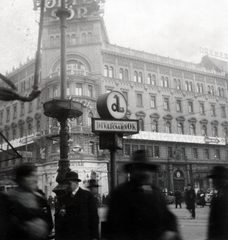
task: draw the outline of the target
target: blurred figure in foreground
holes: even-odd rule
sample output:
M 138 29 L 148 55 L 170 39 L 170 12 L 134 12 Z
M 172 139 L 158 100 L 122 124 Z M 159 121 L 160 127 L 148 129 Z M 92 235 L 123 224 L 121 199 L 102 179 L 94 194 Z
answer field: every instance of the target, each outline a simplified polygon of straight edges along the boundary
M 143 150 L 138 150 L 133 155 L 133 160 L 124 166 L 125 171 L 130 174 L 130 181 L 118 186 L 111 194 L 108 215 L 107 219 L 108 223 L 108 239 L 115 240 L 147 240 L 151 239 L 156 240 L 179 240 L 180 236 L 178 232 L 176 218 L 168 209 L 165 201 L 159 189 L 152 185 L 152 173 L 158 169 L 157 165 L 151 164 L 146 157 L 146 152 Z
M 53 223 L 50 209 L 48 206 L 46 198 L 43 192 L 37 188 L 37 176 L 36 169 L 35 165 L 26 163 L 19 165 L 15 168 L 15 181 L 18 185 L 18 188 L 13 189 L 6 194 L 1 197 L 0 204 L 0 240 L 44 240 L 48 239 L 49 232 L 53 229 Z
M 187 184 L 187 188 L 185 196 L 186 207 L 189 211 L 191 214 L 191 218 L 194 219 L 195 219 L 196 214 L 195 213 L 195 208 L 196 198 L 196 194 L 194 190 L 191 186 L 191 184 Z
M 88 188 L 93 195 L 95 199 L 97 207 L 100 207 L 101 205 L 101 201 L 100 196 L 98 192 L 99 185 L 98 185 L 96 180 L 94 179 L 90 179 L 89 182 Z
M 181 191 L 180 193 L 179 189 L 177 189 L 174 194 L 175 198 L 175 204 L 177 209 L 178 204 L 180 207 L 181 208 L 182 208 L 181 204 L 182 198 Z
M 99 219 L 98 212 L 94 196 L 90 192 L 79 187 L 79 182 L 82 181 L 78 178 L 78 174 L 72 171 L 67 173 L 65 177 L 69 187 L 69 191 L 64 197 L 60 199 L 59 209 L 56 213 L 56 217 L 58 217 L 59 225 L 59 229 L 57 229 L 58 233 L 58 239 L 65 240 L 93 240 L 98 239 L 98 231 Z
M 222 166 L 215 166 L 212 171 L 208 178 L 211 178 L 213 181 L 213 186 L 217 191 L 217 195 L 212 199 L 211 208 L 209 219 L 208 232 L 208 240 L 227 240 L 228 238 L 228 169 Z

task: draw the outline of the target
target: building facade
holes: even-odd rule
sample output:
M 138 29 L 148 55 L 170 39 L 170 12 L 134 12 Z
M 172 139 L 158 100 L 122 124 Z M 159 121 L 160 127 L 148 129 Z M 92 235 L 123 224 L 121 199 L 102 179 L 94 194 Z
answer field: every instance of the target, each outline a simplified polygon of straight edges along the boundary
M 91 132 L 91 126 L 92 118 L 99 117 L 96 108 L 96 100 L 100 95 L 114 90 L 122 93 L 127 100 L 128 110 L 125 119 L 139 119 L 140 133 L 123 138 L 123 149 L 117 151 L 117 184 L 124 182 L 129 178 L 122 170 L 122 165 L 130 160 L 133 151 L 140 149 L 145 149 L 150 161 L 160 165 L 160 169 L 154 178 L 160 188 L 173 191 L 177 188 L 183 189 L 190 182 L 196 188 L 208 189 L 212 186 L 206 178 L 214 164 L 228 166 L 228 157 L 227 138 L 228 132 L 227 109 L 227 73 L 221 69 L 209 66 L 208 61 L 196 64 L 118 46 L 110 43 L 103 19 L 104 4 L 93 1 L 72 1 L 71 15 L 67 22 L 66 36 L 67 52 L 67 96 L 83 104 L 83 115 L 76 119 L 69 119 L 68 124 L 70 134 L 69 145 L 69 156 L 71 169 L 78 172 L 82 182 L 82 186 L 86 187 L 89 178 L 95 178 L 101 186 L 99 190 L 101 196 L 109 191 L 109 151 L 99 149 L 99 137 Z M 60 31 L 59 22 L 54 13 L 58 4 L 58 0 L 55 5 L 46 3 L 46 8 L 43 33 L 40 86 L 42 90 L 40 97 L 30 103 L 24 103 L 16 101 L 0 103 L 0 129 L 16 150 L 23 155 L 22 159 L 7 160 L 6 152 L 2 154 L 0 173 L 7 175 L 13 167 L 20 162 L 29 161 L 36 163 L 38 167 L 39 187 L 43 189 L 47 195 L 53 195 L 52 190 L 57 184 L 55 180 L 57 174 L 59 155 L 59 125 L 58 120 L 46 117 L 43 113 L 43 102 L 60 97 Z M 34 66 L 34 60 L 29 60 L 7 75 L 17 86 L 19 92 L 26 95 L 31 92 L 33 82 Z M 2 148 L 7 150 L 7 143 L 1 142 Z

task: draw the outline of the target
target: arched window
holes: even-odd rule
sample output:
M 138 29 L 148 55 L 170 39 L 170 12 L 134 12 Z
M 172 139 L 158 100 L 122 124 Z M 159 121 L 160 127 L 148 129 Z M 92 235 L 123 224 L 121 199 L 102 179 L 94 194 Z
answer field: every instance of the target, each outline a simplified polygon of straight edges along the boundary
M 208 94 L 211 94 L 211 88 L 212 87 L 208 86 Z
M 147 83 L 152 85 L 152 78 L 151 74 L 148 74 L 147 79 Z
M 154 75 L 152 75 L 152 81 L 151 85 L 156 85 L 156 76 Z
M 88 33 L 87 36 L 87 42 L 90 43 L 92 42 L 92 33 Z
M 110 66 L 109 69 L 109 77 L 112 78 L 114 77 L 114 71 L 112 66 Z
M 167 121 L 165 125 L 165 132 L 167 133 L 171 133 L 171 126 L 170 122 Z
M 226 137 L 227 139 L 228 135 L 228 131 L 227 127 L 224 127 L 223 132 L 223 137 Z
M 20 138 L 23 138 L 24 134 L 24 129 L 22 125 L 20 128 Z
M 66 37 L 66 45 L 69 46 L 70 46 L 70 35 L 67 34 Z
M 55 41 L 55 46 L 59 47 L 60 45 L 60 37 L 58 36 L 56 36 Z
M 197 83 L 197 92 L 200 93 L 200 85 L 201 84 Z
M 207 129 L 206 125 L 203 125 L 201 131 L 202 129 L 202 136 L 207 136 Z
M 183 129 L 183 124 L 182 123 L 178 123 L 178 134 L 184 134 Z
M 203 93 L 204 92 L 203 88 L 203 84 L 200 84 L 200 92 Z
M 189 91 L 189 85 L 187 80 L 185 83 L 186 92 L 187 91 Z
M 15 140 L 16 138 L 16 128 L 13 128 L 12 133 L 12 140 Z
M 54 47 L 54 37 L 52 35 L 50 38 L 50 47 Z
M 221 91 L 221 97 L 224 97 L 225 96 L 224 92 L 224 88 L 222 88 Z
M 190 124 L 190 135 L 196 135 L 195 129 L 195 125 L 193 124 L 194 123 Z
M 134 74 L 134 82 L 138 82 L 138 72 L 135 71 Z
M 177 84 L 177 89 L 180 90 L 181 88 L 181 83 L 180 79 L 178 79 Z
M 193 91 L 192 82 L 189 82 L 189 91 Z
M 91 127 L 92 125 L 92 121 L 93 115 L 94 114 L 90 113 L 88 115 L 88 126 Z
M 81 43 L 84 44 L 86 43 L 86 34 L 84 33 L 82 33 L 81 38 Z
M 129 76 L 128 71 L 129 70 L 125 69 L 124 74 L 124 78 L 125 80 L 129 80 Z
M 164 77 L 162 75 L 161 80 L 161 85 L 163 88 L 165 84 L 164 81 Z
M 141 72 L 139 72 L 138 78 L 138 82 L 141 83 L 143 82 L 143 77 Z
M 37 132 L 41 132 L 40 125 L 40 120 L 37 120 L 36 125 L 36 130 Z
M 211 86 L 211 94 L 214 95 L 214 88 L 215 87 Z
M 168 77 L 165 78 L 164 87 L 169 87 L 169 81 Z
M 104 68 L 104 76 L 107 77 L 108 77 L 108 66 L 105 65 Z
M 218 131 L 217 126 L 213 126 L 212 131 L 212 136 L 214 137 L 218 137 Z
M 151 123 L 151 131 L 154 132 L 158 132 L 158 121 L 154 119 L 153 119 Z
M 71 37 L 71 45 L 76 45 L 76 35 L 74 33 Z
M 119 77 L 120 79 L 124 79 L 124 70 L 121 68 L 120 67 L 119 73 Z
M 141 117 L 139 120 L 139 129 L 140 131 L 144 131 L 144 121 Z
M 30 122 L 28 125 L 28 135 L 31 135 L 32 133 L 32 124 Z

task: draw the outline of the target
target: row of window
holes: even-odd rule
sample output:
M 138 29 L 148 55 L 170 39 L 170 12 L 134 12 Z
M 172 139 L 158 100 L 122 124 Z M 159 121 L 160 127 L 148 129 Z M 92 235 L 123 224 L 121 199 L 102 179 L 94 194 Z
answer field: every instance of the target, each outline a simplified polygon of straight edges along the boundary
M 174 109 L 172 108 L 171 110 L 170 105 L 172 104 L 176 104 L 176 111 L 179 112 L 183 112 L 184 109 L 187 109 L 188 113 L 194 114 L 192 113 L 198 113 L 201 115 L 206 115 L 206 112 L 210 112 L 210 115 L 212 116 L 216 116 L 219 114 L 217 113 L 218 109 L 219 109 L 222 118 L 226 118 L 226 106 L 224 105 L 220 105 L 219 108 L 216 108 L 216 106 L 214 103 L 210 103 L 210 108 L 209 110 L 205 110 L 205 103 L 201 102 L 199 102 L 199 112 L 198 110 L 194 111 L 194 102 L 190 100 L 186 100 L 176 99 L 176 102 L 172 103 L 170 103 L 169 97 L 163 97 L 163 110 L 169 111 Z M 136 106 L 139 107 L 143 107 L 144 103 L 143 102 L 143 93 L 136 93 Z M 157 101 L 156 96 L 152 95 L 150 97 L 150 106 L 152 109 L 156 109 L 162 107 L 162 105 L 158 106 L 157 105 Z M 128 92 L 125 92 L 124 90 L 123 94 L 125 97 L 128 102 Z M 183 106 L 183 102 L 185 101 L 186 102 L 187 106 Z M 112 90 L 107 90 L 107 92 L 111 91 Z
M 185 132 L 184 129 L 185 129 L 184 125 L 184 121 L 176 121 L 176 125 L 174 127 L 172 124 L 172 120 L 165 120 L 164 125 L 160 126 L 159 124 L 159 120 L 157 119 L 151 118 L 149 131 L 154 132 L 159 132 L 183 134 L 196 135 L 196 123 L 194 122 L 189 122 L 189 127 L 188 132 Z M 201 124 L 200 129 L 201 127 L 201 134 L 202 136 L 206 136 L 209 135 L 207 124 Z M 217 137 L 219 136 L 218 131 L 218 126 L 216 125 L 212 125 L 211 128 L 212 137 Z M 145 123 L 143 118 L 139 118 L 139 127 L 140 131 L 144 131 L 145 129 Z M 228 137 L 228 127 L 224 126 L 222 129 L 222 137 Z M 147 128 L 146 128 L 147 130 L 149 129 Z
M 67 86 L 67 96 L 73 95 L 82 96 L 94 97 L 94 88 L 92 85 L 88 85 L 86 86 L 81 83 L 69 83 L 68 81 Z M 60 86 L 59 84 L 55 84 L 47 88 L 47 97 L 48 99 L 58 97 L 60 96 Z
M 146 150 L 147 156 L 150 157 L 160 158 L 161 156 L 161 148 L 160 146 L 152 145 L 137 145 L 131 144 L 133 145 L 128 144 L 124 144 L 124 149 L 122 150 L 118 150 L 117 154 L 120 156 L 131 156 L 133 152 L 137 150 L 142 149 Z M 203 156 L 203 159 L 208 159 L 206 160 L 213 159 L 221 159 L 220 153 L 220 149 L 218 148 L 210 149 L 206 148 L 202 149 L 195 148 L 191 148 L 191 158 L 193 159 L 197 159 L 200 157 L 198 156 Z M 175 148 L 171 147 L 167 147 L 167 157 L 170 159 L 174 159 L 178 160 L 182 159 L 186 159 L 189 157 L 187 156 L 186 155 L 186 149 L 182 147 L 179 152 L 175 151 Z M 178 158 L 179 154 L 183 155 L 181 156 L 183 157 Z M 164 153 L 164 149 L 162 148 L 163 153 Z M 228 150 L 227 152 L 227 158 L 228 156 Z
M 80 44 L 91 43 L 93 40 L 93 36 L 91 32 L 87 32 L 89 33 L 82 33 L 80 37 L 81 38 L 76 37 L 76 34 L 67 34 L 66 37 L 66 42 L 67 46 L 74 46 L 78 44 Z M 58 35 L 56 36 L 51 36 L 50 39 L 50 47 L 60 47 L 60 36 Z
M 218 87 L 218 89 L 217 93 L 215 92 L 214 87 L 215 86 L 208 85 L 207 87 L 207 91 L 204 90 L 204 84 L 197 83 L 196 90 L 196 92 L 201 93 L 216 95 L 223 97 L 225 97 L 225 91 L 223 87 Z M 160 84 L 157 82 L 156 77 L 154 74 L 149 73 L 147 76 L 147 82 L 145 83 L 152 85 L 157 85 L 168 88 L 172 86 L 170 86 L 170 82 L 168 77 L 161 76 L 160 83 Z M 193 92 L 194 90 L 192 81 L 187 81 L 183 82 L 183 80 L 173 78 L 173 82 L 174 84 L 173 88 L 180 90 L 184 90 Z M 104 68 L 104 76 L 107 77 L 114 78 L 114 67 L 105 65 Z M 129 75 L 128 69 L 120 68 L 119 71 L 119 79 L 124 80 L 130 80 Z M 140 71 L 134 71 L 134 76 L 133 78 L 134 82 L 143 83 L 143 73 Z
M 12 105 L 14 106 L 10 106 L 0 112 L 0 124 L 3 124 L 4 122 L 4 117 L 5 115 L 5 120 L 6 122 L 10 122 L 13 119 L 16 119 L 18 116 L 18 105 L 16 104 Z M 25 113 L 25 104 L 28 104 L 28 113 L 32 112 L 34 110 L 33 108 L 34 104 L 33 102 L 29 102 L 27 103 L 21 102 L 20 105 L 20 116 L 23 116 Z M 39 98 L 38 96 L 36 104 L 36 109 L 39 109 L 41 106 L 40 96 Z M 11 108 L 12 110 L 12 115 L 11 112 Z M 4 116 L 4 112 L 5 110 L 5 114 Z M 12 116 L 12 119 L 11 118 Z
M 25 127 L 24 124 L 19 127 L 20 128 L 14 127 L 10 130 L 5 130 L 5 134 L 4 132 L 5 137 L 9 140 L 14 140 L 16 139 L 25 137 L 31 135 L 35 132 L 40 132 L 41 130 L 40 120 L 37 120 L 35 124 L 36 124 L 35 127 L 33 126 L 32 122 L 28 122 Z M 2 141 L 2 138 L 0 138 L 0 140 Z M 1 141 L 0 143 L 1 145 L 2 143 Z

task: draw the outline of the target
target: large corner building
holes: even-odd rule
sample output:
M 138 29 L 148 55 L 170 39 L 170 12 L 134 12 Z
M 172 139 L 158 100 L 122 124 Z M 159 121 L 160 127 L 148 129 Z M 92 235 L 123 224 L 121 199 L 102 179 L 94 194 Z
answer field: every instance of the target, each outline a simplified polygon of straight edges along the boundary
M 188 183 L 192 183 L 195 188 L 207 189 L 211 187 L 210 183 L 206 178 L 214 164 L 228 166 L 228 157 L 227 138 L 228 134 L 227 107 L 227 75 L 225 69 L 220 67 L 218 60 L 205 56 L 200 63 L 196 64 L 110 44 L 103 18 L 103 5 L 94 1 L 72 1 L 71 16 L 67 22 L 66 36 L 67 50 L 67 96 L 83 104 L 83 115 L 76 119 L 69 119 L 68 124 L 70 134 L 69 149 L 70 168 L 78 173 L 84 187 L 86 187 L 89 179 L 95 178 L 100 185 L 99 194 L 106 194 L 109 190 L 109 164 L 110 156 L 109 151 L 99 149 L 99 137 L 91 132 L 91 119 L 99 117 L 96 108 L 96 100 L 100 95 L 115 90 L 121 92 L 126 98 L 128 104 L 127 119 L 139 119 L 140 134 L 125 137 L 123 141 L 123 150 L 117 150 L 117 184 L 126 181 L 128 176 L 122 171 L 122 165 L 130 160 L 133 151 L 140 149 L 145 149 L 151 162 L 160 164 L 160 170 L 157 174 L 155 180 L 160 188 L 165 188 L 171 191 L 177 188 L 183 189 Z M 8 160 L 7 152 L 1 152 L 0 173 L 1 178 L 10 176 L 12 168 L 17 164 L 28 161 L 33 162 L 38 166 L 39 186 L 48 195 L 53 195 L 52 190 L 57 184 L 55 181 L 57 173 L 59 156 L 59 124 L 57 120 L 45 116 L 43 112 L 43 102 L 60 97 L 60 26 L 59 19 L 54 16 L 58 1 L 52 1 L 52 5 L 46 4 L 42 45 L 42 53 L 40 71 L 41 75 L 39 84 L 42 91 L 40 97 L 29 103 L 16 101 L 0 103 L 0 130 L 13 146 L 24 158 Z M 26 95 L 32 91 L 34 68 L 34 59 L 29 61 L 8 73 L 7 77 L 13 80 L 21 94 Z M 7 151 L 7 144 L 2 140 L 1 147 Z

